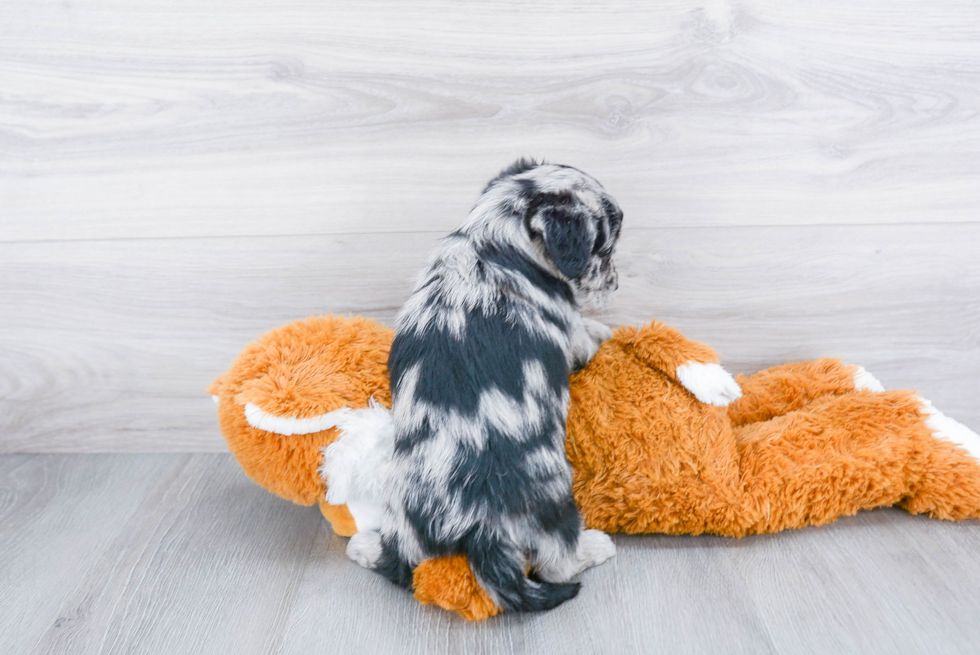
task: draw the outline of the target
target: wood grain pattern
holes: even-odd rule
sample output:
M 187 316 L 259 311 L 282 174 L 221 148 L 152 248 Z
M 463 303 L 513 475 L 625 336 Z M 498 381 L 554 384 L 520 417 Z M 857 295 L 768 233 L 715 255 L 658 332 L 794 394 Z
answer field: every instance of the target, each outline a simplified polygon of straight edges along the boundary
M 0 413 L 0 450 L 10 452 L 145 451 L 224 451 L 213 407 L 203 391 L 249 341 L 283 323 L 320 313 L 361 313 L 390 323 L 438 235 L 411 233 L 387 235 L 0 244 Z M 621 288 L 601 318 L 610 324 L 639 323 L 658 318 L 715 347 L 732 372 L 747 372 L 789 361 L 834 355 L 865 366 L 891 388 L 916 388 L 949 415 L 975 428 L 980 427 L 980 264 L 973 245 L 980 242 L 980 225 L 887 226 L 627 230 L 619 253 Z
M 74 458 L 14 456 L 0 458 L 0 617 L 0 651 L 7 653 L 29 653 L 45 630 L 52 629 L 70 631 L 75 622 L 85 619 L 84 612 L 69 615 L 61 612 L 63 600 L 69 595 L 89 591 L 80 588 L 85 572 L 107 555 L 106 548 L 124 532 L 147 498 L 158 475 L 176 456 L 139 458 L 107 456 Z
M 320 526 L 314 510 L 278 502 L 247 479 L 232 458 L 218 455 L 178 455 L 160 471 L 151 490 L 128 523 L 126 531 L 105 543 L 99 560 L 78 574 L 75 588 L 61 598 L 60 621 L 47 627 L 38 643 L 37 651 L 50 653 L 213 652 L 267 652 L 282 635 L 284 612 L 295 602 L 294 591 Z
M 776 652 L 791 652 L 804 643 L 808 652 L 970 652 L 980 635 L 977 613 L 980 608 L 980 594 L 962 584 L 966 580 L 977 580 L 980 573 L 976 558 L 964 556 L 977 546 L 978 533 L 971 530 L 945 531 L 928 518 L 907 516 L 898 510 L 867 512 L 826 528 L 789 532 L 757 539 L 752 546 L 727 549 L 762 623 L 784 622 L 788 630 L 771 633 Z M 844 548 L 834 542 L 839 539 L 847 541 Z M 876 620 L 868 621 L 868 613 L 873 613 Z M 838 629 L 826 630 L 828 623 Z
M 980 522 L 947 523 L 888 509 L 862 513 L 825 526 L 737 540 L 714 537 L 616 536 L 617 558 L 584 574 L 580 597 L 551 612 L 534 615 L 507 614 L 476 625 L 439 610 L 418 605 L 409 594 L 350 562 L 344 554 L 345 540 L 333 534 L 314 508 L 294 507 L 251 484 L 229 455 L 8 455 L 0 457 L 0 567 L 6 584 L 0 585 L 0 651 L 7 653 L 242 653 L 338 652 L 353 655 L 525 654 L 654 653 L 973 653 L 980 635 L 980 566 L 975 555 L 980 544 Z
M 12 452 L 224 450 L 206 387 L 250 340 L 281 323 L 317 313 L 360 313 L 390 322 L 436 236 L 427 233 L 390 236 L 306 237 L 5 245 L 0 248 L 0 301 L 6 318 L 0 329 L 5 347 L 0 354 L 0 448 Z M 623 237 L 620 292 L 601 318 L 612 325 L 662 319 L 717 348 L 731 370 L 749 372 L 774 364 L 829 355 L 864 364 L 888 386 L 918 388 L 946 413 L 974 426 L 980 425 L 976 399 L 980 390 L 980 265 L 972 245 L 980 241 L 978 225 L 950 226 L 766 228 L 630 231 Z
M 9 0 L 0 29 L 0 240 L 320 234 L 453 229 L 487 179 L 518 154 L 543 155 L 594 172 L 620 199 L 633 227 L 953 222 L 975 222 L 980 198 L 980 6 L 970 1 L 945 1 L 924 12 L 919 1 L 803 4 L 724 0 L 561 4 L 504 2 L 251 2 L 175 3 L 156 0 L 125 8 L 110 0 L 87 0 L 65 4 Z

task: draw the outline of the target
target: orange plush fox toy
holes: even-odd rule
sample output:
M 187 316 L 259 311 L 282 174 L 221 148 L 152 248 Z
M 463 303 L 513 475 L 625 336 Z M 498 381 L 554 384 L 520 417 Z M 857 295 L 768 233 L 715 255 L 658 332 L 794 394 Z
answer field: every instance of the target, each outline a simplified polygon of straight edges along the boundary
M 574 473 L 574 493 L 587 526 L 607 532 L 744 535 L 822 524 L 863 509 L 892 505 L 944 519 L 980 518 L 980 436 L 937 411 L 913 391 L 887 391 L 865 370 L 829 359 L 779 366 L 736 380 L 743 393 L 733 403 L 724 398 L 725 377 L 713 350 L 656 321 L 642 328 L 621 327 L 585 368 L 572 376 L 566 448 Z M 366 319 L 327 316 L 299 321 L 270 332 L 246 348 L 232 366 L 209 390 L 217 401 L 221 429 L 239 463 L 256 482 L 289 501 L 318 505 L 337 533 L 344 536 L 381 526 L 381 471 L 393 445 L 387 411 L 390 400 L 386 362 L 393 331 Z M 501 611 L 475 580 L 464 557 L 459 556 L 425 561 L 414 570 L 415 596 L 476 621 Z

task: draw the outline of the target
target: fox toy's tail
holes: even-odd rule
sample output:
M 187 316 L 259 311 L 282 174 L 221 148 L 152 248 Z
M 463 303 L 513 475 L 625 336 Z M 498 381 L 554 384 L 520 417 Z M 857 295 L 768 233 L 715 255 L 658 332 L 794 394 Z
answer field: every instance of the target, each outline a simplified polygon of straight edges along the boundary
M 980 436 L 937 411 L 913 391 L 858 391 L 837 396 L 822 397 L 797 410 L 761 423 L 741 426 L 736 431 L 746 503 L 738 524 L 714 526 L 714 532 L 736 536 L 823 524 L 844 516 L 875 507 L 898 505 L 914 513 L 925 513 L 941 519 L 980 518 Z

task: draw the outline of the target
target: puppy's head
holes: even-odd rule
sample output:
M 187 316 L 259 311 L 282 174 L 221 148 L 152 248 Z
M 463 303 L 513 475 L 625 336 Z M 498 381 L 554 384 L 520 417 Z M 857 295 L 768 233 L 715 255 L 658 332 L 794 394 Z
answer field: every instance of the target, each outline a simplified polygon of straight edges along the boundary
M 496 195 L 506 202 L 510 197 L 513 214 L 520 217 L 524 234 L 529 241 L 534 258 L 553 273 L 570 284 L 580 303 L 599 304 L 618 286 L 618 278 L 612 259 L 624 216 L 616 202 L 594 178 L 572 167 L 538 163 L 522 159 L 504 171 L 490 183 L 484 195 Z

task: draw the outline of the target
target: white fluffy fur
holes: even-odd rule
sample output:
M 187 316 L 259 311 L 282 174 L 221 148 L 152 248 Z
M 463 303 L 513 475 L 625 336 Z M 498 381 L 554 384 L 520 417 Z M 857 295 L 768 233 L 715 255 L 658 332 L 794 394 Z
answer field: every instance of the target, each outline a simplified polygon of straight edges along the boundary
M 346 553 L 350 559 L 365 568 L 372 568 L 381 555 L 382 549 L 380 532 L 375 531 L 361 531 L 351 537 L 346 548 Z
M 383 501 L 382 488 L 384 467 L 391 458 L 393 446 L 393 426 L 390 411 L 372 400 L 367 408 L 358 409 L 344 408 L 308 418 L 284 417 L 271 414 L 250 403 L 246 405 L 244 411 L 247 422 L 258 429 L 287 436 L 319 432 L 336 427 L 342 436 L 323 450 L 323 461 L 319 471 L 327 485 L 326 502 L 336 505 L 346 504 L 354 519 L 358 531 L 379 530 L 381 526 Z
M 708 364 L 691 361 L 678 367 L 676 373 L 678 381 L 700 401 L 707 404 L 721 407 L 725 407 L 742 395 L 741 389 L 730 373 L 718 364 Z
M 854 373 L 854 385 L 856 390 L 866 390 L 874 392 L 881 392 L 885 391 L 885 387 L 870 373 L 862 366 Z
M 587 569 L 600 564 L 615 556 L 616 548 L 610 537 L 599 530 L 589 529 L 583 531 L 579 536 L 575 555 L 571 558 L 558 553 L 552 558 L 542 557 L 540 553 L 535 561 L 535 572 L 540 578 L 549 582 L 568 582 L 577 575 Z
M 337 427 L 341 434 L 340 438 L 323 449 L 323 461 L 319 472 L 327 485 L 326 502 L 336 505 L 346 504 L 354 519 L 358 531 L 380 530 L 382 519 L 383 493 L 382 489 L 384 468 L 391 459 L 393 448 L 394 434 L 390 411 L 372 400 L 368 408 L 347 411 L 338 422 Z
M 930 401 L 920 397 L 921 409 L 928 416 L 926 424 L 933 432 L 935 438 L 950 442 L 962 447 L 975 459 L 980 463 L 980 435 L 953 419 L 946 416 L 934 407 Z

